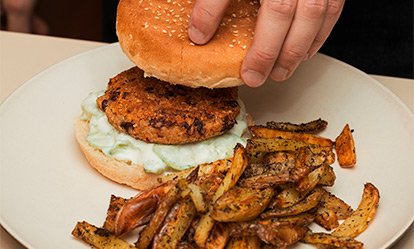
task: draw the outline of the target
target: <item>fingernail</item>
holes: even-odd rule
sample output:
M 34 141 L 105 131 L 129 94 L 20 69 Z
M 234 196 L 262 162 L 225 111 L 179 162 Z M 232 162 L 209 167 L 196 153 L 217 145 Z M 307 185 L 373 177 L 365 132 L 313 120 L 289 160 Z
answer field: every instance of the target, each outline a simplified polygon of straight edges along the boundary
M 189 36 L 192 41 L 198 44 L 202 44 L 206 42 L 206 35 L 194 26 L 192 25 L 190 25 L 188 31 Z
M 273 69 L 271 73 L 271 78 L 278 81 L 278 80 L 280 81 L 285 80 L 288 76 L 289 72 L 286 68 L 280 67 L 278 66 Z
M 243 79 L 247 85 L 254 87 L 258 87 L 258 86 L 262 85 L 265 79 L 264 75 L 256 71 L 252 70 L 247 70 L 247 71 L 243 73 Z

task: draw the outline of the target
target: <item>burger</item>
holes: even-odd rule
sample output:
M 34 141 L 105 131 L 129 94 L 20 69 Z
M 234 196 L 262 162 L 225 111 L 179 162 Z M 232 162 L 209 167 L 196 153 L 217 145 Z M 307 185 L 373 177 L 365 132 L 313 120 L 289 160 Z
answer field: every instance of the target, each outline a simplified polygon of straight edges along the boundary
M 236 0 L 232 1 L 215 35 L 207 45 L 199 46 L 191 42 L 187 34 L 188 23 L 194 0 L 121 0 L 118 5 L 116 28 L 120 46 L 125 54 L 136 66 L 122 72 L 110 79 L 106 90 L 91 93 L 82 103 L 82 114 L 76 122 L 75 128 L 77 140 L 90 165 L 109 179 L 142 190 L 157 184 L 166 175 L 173 175 L 180 171 L 200 164 L 231 157 L 236 143 L 246 144 L 246 139 L 243 135 L 247 127 L 247 115 L 243 104 L 238 95 L 238 86 L 243 84 L 240 75 L 240 67 L 252 39 L 259 3 L 255 1 Z

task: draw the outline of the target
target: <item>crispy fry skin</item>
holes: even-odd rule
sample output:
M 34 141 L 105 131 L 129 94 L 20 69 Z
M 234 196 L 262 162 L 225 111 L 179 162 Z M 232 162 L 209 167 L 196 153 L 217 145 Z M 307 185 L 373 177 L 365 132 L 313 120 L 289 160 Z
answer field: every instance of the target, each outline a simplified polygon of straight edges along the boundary
M 318 205 L 321 199 L 324 192 L 319 188 L 317 188 L 309 195 L 304 199 L 298 203 L 292 206 L 286 208 L 267 211 L 261 214 L 260 218 L 266 219 L 276 217 L 280 217 L 292 215 L 296 215 L 307 211 L 310 210 Z
M 229 228 L 228 230 L 225 223 L 216 223 L 213 228 L 210 234 L 204 249 L 220 249 L 225 248 L 227 243 L 229 239 Z
M 136 248 L 144 249 L 148 247 L 161 226 L 170 209 L 180 198 L 179 191 L 178 187 L 174 186 L 169 191 L 164 199 L 160 204 L 155 212 L 148 225 L 142 230 L 138 239 L 135 244 Z
M 143 224 L 142 221 L 144 220 L 155 211 L 161 200 L 168 192 L 173 186 L 171 183 L 165 183 L 151 189 L 142 192 L 133 198 L 128 200 L 122 207 L 119 211 L 115 220 L 115 234 L 120 235 L 128 231 L 130 231 Z
M 272 201 L 269 205 L 270 210 L 271 209 L 277 209 L 290 207 L 306 197 L 309 194 L 306 192 L 299 192 L 294 185 L 290 184 L 285 187 Z
M 257 189 L 241 188 L 236 187 L 228 191 L 219 198 L 214 204 L 211 213 L 212 218 L 217 221 L 226 222 L 245 221 L 254 219 L 266 208 L 270 201 L 273 196 L 274 192 L 273 188 L 268 188 L 261 190 Z
M 106 219 L 104 223 L 103 228 L 113 233 L 115 232 L 115 223 L 116 217 L 120 209 L 124 206 L 127 201 L 128 200 L 121 197 L 118 197 L 114 195 L 111 195 L 109 207 L 108 207 Z
M 333 211 L 338 218 L 338 219 L 342 220 L 348 218 L 353 212 L 353 211 L 352 207 L 339 198 L 333 194 L 325 190 L 324 189 L 325 193 L 322 197 L 320 205 L 322 207 Z
M 227 246 L 226 249 L 260 249 L 261 243 L 260 239 L 256 236 L 247 236 L 243 237 L 232 237 Z
M 154 249 L 158 248 L 162 249 L 167 248 L 176 248 L 182 238 L 189 227 L 196 214 L 196 210 L 191 200 L 187 198 L 180 201 L 173 207 L 167 216 L 158 234 L 154 237 L 153 247 Z
M 305 123 L 299 124 L 293 124 L 289 122 L 275 122 L 273 121 L 267 122 L 265 127 L 278 130 L 285 131 L 295 132 L 312 133 L 316 133 L 320 132 L 326 128 L 328 124 L 328 122 L 319 118 L 319 119 Z
M 227 172 L 223 180 L 218 188 L 212 198 L 213 203 L 219 198 L 227 191 L 233 187 L 234 187 L 240 177 L 243 173 L 248 164 L 248 159 L 246 151 L 242 145 L 237 144 L 234 150 L 234 156 L 233 154 L 232 164 L 230 168 Z M 209 234 L 215 223 L 214 219 L 211 216 L 211 208 L 207 213 L 201 217 L 198 226 L 195 231 L 194 239 L 196 243 L 199 247 L 204 247 L 209 235 Z
M 364 189 L 361 201 L 357 209 L 340 225 L 332 233 L 332 235 L 340 237 L 350 237 L 354 238 L 364 231 L 368 226 L 371 222 L 375 216 L 377 208 L 379 204 L 380 195 L 378 190 L 372 183 L 367 183 L 364 185 Z
M 351 130 L 350 129 L 348 123 L 343 129 L 340 135 L 336 138 L 335 143 L 335 148 L 337 152 L 338 160 L 339 163 L 341 167 L 347 168 L 351 168 L 355 166 L 356 162 L 356 156 L 355 145 Z
M 318 154 L 314 153 L 308 147 L 302 147 L 295 151 L 283 151 L 269 152 L 261 156 L 261 161 L 259 162 L 251 163 L 246 169 L 242 179 L 240 181 L 239 185 L 248 187 L 259 188 L 265 188 L 271 186 L 279 185 L 291 182 L 295 182 L 305 177 L 314 169 L 329 163 L 333 163 L 332 157 L 334 157 L 333 152 L 322 151 Z M 335 178 L 333 171 L 327 169 L 323 171 L 324 185 L 332 185 Z
M 329 167 L 331 166 L 325 164 L 314 170 L 300 180 L 297 184 L 297 190 L 300 192 L 307 192 L 314 188 L 318 185 L 331 186 L 333 186 L 336 177 L 333 171 L 332 167 Z
M 257 234 L 260 239 L 266 243 L 276 246 L 278 248 L 286 248 L 291 245 L 297 242 L 304 237 L 308 229 L 306 226 L 296 226 L 289 224 L 280 224 L 272 222 L 259 222 L 257 226 Z
M 315 217 L 315 223 L 316 223 L 321 226 L 327 230 L 331 230 L 339 226 L 338 218 L 335 213 L 335 212 L 329 209 L 321 207 L 319 207 L 316 212 Z
M 102 228 L 98 228 L 84 221 L 82 222 L 78 222 L 72 232 L 73 236 L 82 240 L 95 248 L 100 249 L 112 248 L 119 249 L 132 249 L 136 247 L 119 238 L 114 235 L 114 234 L 107 230 Z
M 332 246 L 335 248 L 357 249 L 362 249 L 364 244 L 360 242 L 349 237 L 337 237 L 330 234 L 324 233 L 316 233 L 308 232 L 302 240 L 306 243 L 317 245 Z
M 270 128 L 268 128 L 260 126 L 251 126 L 249 128 L 254 137 L 263 138 L 278 138 L 290 140 L 301 141 L 310 144 L 315 144 L 319 145 L 323 147 L 333 147 L 333 141 L 327 138 L 321 137 L 316 135 L 304 133 L 298 133 L 287 131 L 283 131 Z

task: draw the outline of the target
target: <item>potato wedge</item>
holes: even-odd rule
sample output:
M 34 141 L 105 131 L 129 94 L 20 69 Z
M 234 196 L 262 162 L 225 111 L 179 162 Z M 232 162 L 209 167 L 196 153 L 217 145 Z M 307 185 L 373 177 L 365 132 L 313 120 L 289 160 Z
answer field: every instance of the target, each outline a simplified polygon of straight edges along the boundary
M 348 218 L 353 212 L 353 210 L 351 206 L 344 202 L 344 201 L 333 194 L 325 190 L 325 194 L 323 196 L 321 200 L 320 206 L 322 207 L 333 211 L 339 220 L 342 220 Z
M 274 192 L 273 188 L 267 188 L 262 190 L 256 189 L 242 188 L 234 188 L 228 191 L 219 198 L 214 204 L 211 213 L 211 217 L 217 221 L 224 222 L 229 222 L 246 221 L 251 220 L 257 217 L 268 205 L 270 201 L 273 196 Z
M 339 136 L 335 139 L 335 148 L 337 152 L 338 162 L 341 167 L 347 168 L 351 168 L 355 166 L 356 162 L 356 156 L 355 145 L 352 133 L 350 129 L 348 124 L 346 124 Z
M 180 196 L 178 187 L 174 186 L 174 187 L 170 189 L 167 195 L 157 208 L 148 225 L 141 231 L 138 239 L 135 244 L 136 248 L 143 249 L 147 248 L 151 243 L 154 237 L 161 226 L 165 218 L 169 212 L 171 207 L 179 200 Z
M 323 207 L 319 207 L 316 212 L 315 217 L 315 223 L 316 223 L 321 226 L 327 230 L 331 230 L 334 229 L 339 226 L 338 218 L 334 211 L 331 210 Z
M 318 245 L 331 246 L 335 248 L 357 249 L 362 249 L 364 244 L 352 238 L 348 237 L 337 237 L 330 234 L 324 233 L 316 233 L 308 232 L 304 237 L 302 240 L 304 242 L 310 244 Z
M 209 211 L 208 213 L 203 215 L 200 219 L 197 225 L 194 236 L 194 240 L 197 245 L 197 246 L 202 248 L 206 246 L 205 245 L 210 233 L 214 226 L 215 222 L 215 221 L 211 216 Z
M 260 126 L 251 126 L 253 127 L 249 127 L 250 131 L 253 135 L 253 137 L 266 138 L 279 138 L 289 140 L 301 141 L 310 144 L 315 144 L 319 145 L 323 147 L 333 147 L 334 142 L 330 139 L 315 135 L 306 133 L 299 133 L 287 131 L 283 131 L 269 128 Z
M 280 192 L 269 205 L 270 210 L 271 209 L 277 209 L 290 207 L 306 197 L 308 193 L 302 192 L 297 191 L 295 186 L 291 185 L 289 185 Z
M 364 185 L 364 189 L 361 201 L 357 209 L 341 224 L 331 234 L 338 237 L 350 237 L 354 238 L 364 231 L 368 226 L 371 222 L 375 216 L 377 208 L 379 204 L 380 195 L 378 190 L 372 183 L 367 183 Z
M 336 178 L 332 168 L 328 164 L 327 166 L 326 164 L 319 167 L 311 172 L 306 176 L 301 179 L 297 184 L 297 190 L 300 192 L 307 192 L 314 188 L 318 185 L 331 186 L 333 185 Z
M 214 202 L 223 194 L 230 189 L 235 185 L 247 166 L 248 164 L 248 160 L 246 152 L 243 146 L 239 144 L 237 144 L 234 150 L 234 153 L 231 167 L 230 168 L 226 174 L 225 177 L 217 190 L 214 195 L 212 201 Z
M 297 124 L 293 124 L 289 122 L 277 122 L 271 121 L 266 123 L 266 127 L 273 129 L 285 131 L 295 132 L 314 133 L 320 132 L 326 128 L 328 124 L 328 122 L 320 118 L 316 120 L 315 120 L 305 123 Z
M 84 221 L 82 222 L 78 222 L 72 232 L 72 235 L 77 238 L 82 240 L 95 248 L 102 249 L 110 248 L 121 249 L 132 249 L 136 247 L 119 238 L 109 231 L 103 228 L 99 228 Z
M 242 145 L 237 144 L 234 150 L 234 154 L 232 160 L 232 164 L 230 168 L 227 172 L 223 180 L 220 184 L 218 188 L 212 198 L 212 203 L 213 203 L 236 184 L 238 180 L 244 171 L 248 164 L 248 159 L 246 151 Z M 204 247 L 209 235 L 209 234 L 215 223 L 214 219 L 211 216 L 211 208 L 207 213 L 201 217 L 198 225 L 195 232 L 194 239 L 196 243 L 199 247 Z
M 292 206 L 285 208 L 279 209 L 275 209 L 268 211 L 265 212 L 260 215 L 261 218 L 266 219 L 271 218 L 288 216 L 292 215 L 296 215 L 307 211 L 310 210 L 318 205 L 324 193 L 322 189 L 320 188 L 316 188 L 315 190 L 304 199 L 298 203 Z
M 261 241 L 257 236 L 245 236 L 243 237 L 232 237 L 227 246 L 226 249 L 260 249 Z
M 227 159 L 223 159 L 199 165 L 198 174 L 199 177 L 218 173 L 226 173 L 229 168 L 230 168 L 232 161 L 231 157 Z M 187 177 L 194 169 L 195 168 L 190 168 L 185 170 L 184 170 L 177 172 L 177 171 L 172 174 L 166 174 L 161 176 L 161 180 L 162 182 L 166 182 L 174 180 L 183 179 Z
M 318 185 L 323 186 L 333 186 L 335 182 L 336 178 L 335 172 L 331 166 L 326 165 L 324 170 L 319 180 Z
M 196 215 L 196 210 L 193 203 L 190 198 L 180 200 L 178 203 L 177 202 L 168 214 L 158 234 L 154 237 L 153 246 L 154 249 L 158 248 L 162 249 L 167 248 L 176 248 L 182 238 L 190 226 L 192 221 Z
M 107 215 L 105 221 L 103 225 L 103 228 L 113 233 L 115 232 L 115 220 L 118 213 L 120 209 L 124 206 L 127 201 L 127 199 L 113 195 L 111 195 L 110 199 L 110 203 L 107 211 Z
M 315 215 L 311 213 L 301 213 L 301 214 L 290 216 L 275 218 L 270 219 L 271 222 L 277 222 L 281 224 L 297 226 L 308 226 L 314 221 L 315 217 Z M 264 222 L 267 220 L 262 220 L 258 223 Z
M 216 223 L 213 228 L 210 234 L 204 249 L 220 249 L 225 248 L 227 243 L 229 239 L 229 231 L 226 227 L 225 223 Z
M 188 187 L 190 190 L 190 196 L 195 206 L 197 211 L 200 213 L 205 213 L 207 210 L 207 205 L 204 200 L 201 189 L 198 185 L 190 183 L 189 185 L 188 183 Z
M 258 223 L 256 227 L 257 228 L 256 232 L 258 237 L 267 244 L 271 244 L 277 248 L 286 248 L 291 245 L 297 242 L 305 236 L 309 229 L 305 226 L 296 226 L 289 224 L 281 224 L 277 222 L 270 222 L 268 223 Z
M 252 138 L 248 140 L 246 147 L 247 152 L 250 157 L 254 157 L 263 153 L 281 151 L 295 151 L 301 148 L 308 147 L 312 153 L 317 154 L 321 153 L 324 151 L 330 152 L 333 149 L 330 147 L 323 147 L 319 145 L 315 144 L 309 144 L 305 142 L 301 141 L 290 140 L 278 138 Z
M 132 230 L 139 226 L 144 224 L 143 220 L 144 221 L 148 221 L 148 217 L 155 211 L 159 203 L 168 192 L 174 185 L 171 183 L 165 183 L 141 192 L 137 195 L 126 202 L 119 211 L 116 217 L 114 225 L 115 229 L 115 234 L 120 235 Z

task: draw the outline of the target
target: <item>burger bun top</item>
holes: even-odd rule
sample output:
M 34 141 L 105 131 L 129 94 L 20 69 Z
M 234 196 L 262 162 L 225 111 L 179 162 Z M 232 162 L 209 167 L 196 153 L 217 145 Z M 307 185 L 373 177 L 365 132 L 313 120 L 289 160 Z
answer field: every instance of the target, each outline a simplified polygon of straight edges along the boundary
M 191 87 L 221 88 L 226 87 L 238 86 L 243 84 L 240 74 L 241 65 L 253 38 L 257 12 L 259 7 L 259 1 L 233 0 L 228 8 L 214 37 L 206 45 L 196 45 L 189 39 L 187 31 L 194 0 L 121 0 L 118 6 L 116 28 L 120 46 L 130 60 L 145 72 L 146 76 L 152 76 L 164 81 L 174 84 L 179 84 Z

